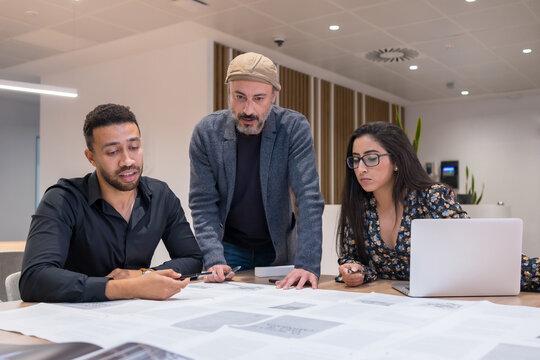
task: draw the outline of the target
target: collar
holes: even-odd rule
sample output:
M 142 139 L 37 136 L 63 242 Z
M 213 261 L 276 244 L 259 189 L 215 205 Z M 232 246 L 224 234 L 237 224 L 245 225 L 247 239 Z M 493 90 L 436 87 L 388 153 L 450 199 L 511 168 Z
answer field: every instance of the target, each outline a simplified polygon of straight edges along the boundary
M 97 176 L 97 172 L 95 170 L 90 176 L 88 180 L 88 201 L 90 206 L 98 200 L 103 199 L 100 188 L 99 183 Z M 141 176 L 138 186 L 138 192 L 137 196 L 141 196 L 141 197 L 147 204 L 151 201 L 152 193 L 148 185 L 145 177 Z

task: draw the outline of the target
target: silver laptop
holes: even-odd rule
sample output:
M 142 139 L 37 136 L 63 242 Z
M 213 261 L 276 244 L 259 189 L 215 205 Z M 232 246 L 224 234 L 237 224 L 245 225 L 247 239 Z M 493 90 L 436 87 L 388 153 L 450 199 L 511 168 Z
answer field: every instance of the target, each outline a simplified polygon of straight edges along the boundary
M 410 282 L 392 284 L 395 289 L 413 297 L 464 296 L 484 296 L 517 295 L 520 290 L 522 239 L 523 220 L 512 218 L 479 218 L 475 219 L 415 219 L 411 223 Z

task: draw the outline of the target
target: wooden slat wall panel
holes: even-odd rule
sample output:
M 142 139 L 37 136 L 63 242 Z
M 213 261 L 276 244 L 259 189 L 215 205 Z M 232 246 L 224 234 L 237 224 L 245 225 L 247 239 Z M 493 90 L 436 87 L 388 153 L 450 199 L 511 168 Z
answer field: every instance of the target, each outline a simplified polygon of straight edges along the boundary
M 310 117 L 310 105 L 311 100 L 310 91 L 310 76 L 306 74 L 293 70 L 283 66 L 279 66 L 279 75 L 280 83 L 282 88 L 279 94 L 279 106 L 301 112 L 309 121 Z
M 214 111 L 228 108 L 227 89 L 225 84 L 226 73 L 229 61 L 228 56 L 229 52 L 229 48 L 223 45 L 214 42 Z
M 233 48 L 232 51 L 232 58 L 230 59 L 234 59 L 237 56 L 242 54 L 246 52 L 244 52 Z
M 321 192 L 325 200 L 325 204 L 331 204 L 332 195 L 331 180 L 333 175 L 331 171 L 332 167 L 331 160 L 331 112 L 331 83 L 327 81 L 321 80 L 320 85 L 320 110 L 321 150 L 320 148 L 321 164 L 320 174 L 321 184 Z
M 334 199 L 333 203 L 339 204 L 341 200 L 341 191 L 345 175 L 345 162 L 348 140 L 354 129 L 354 100 L 355 91 L 338 85 L 334 85 L 334 172 Z
M 320 163 L 319 172 L 320 176 L 321 190 L 327 204 L 339 203 L 341 199 L 341 189 L 344 178 L 344 166 L 347 142 L 356 125 L 361 126 L 364 123 L 379 121 L 388 121 L 391 113 L 393 123 L 395 118 L 395 109 L 390 107 L 388 102 L 361 93 L 336 85 L 324 80 L 313 79 L 313 92 L 310 76 L 283 66 L 279 66 L 280 80 L 283 89 L 279 94 L 279 103 L 282 107 L 292 109 L 304 114 L 312 126 L 315 151 Z M 226 85 L 224 85 L 227 67 L 230 61 L 229 54 L 234 58 L 244 52 L 214 42 L 214 111 L 228 108 Z M 400 119 L 405 123 L 405 107 L 400 107 Z M 354 102 L 356 96 L 356 124 L 355 123 Z M 332 95 L 332 87 L 334 87 L 334 104 L 331 103 Z M 334 111 L 332 115 L 332 104 Z
M 389 116 L 389 103 L 385 101 L 366 95 L 365 98 L 365 115 L 366 123 L 373 122 L 381 121 L 388 122 Z
M 356 127 L 360 127 L 363 123 L 363 107 L 364 109 L 363 100 L 363 94 L 361 93 L 357 93 L 357 122 L 358 126 Z

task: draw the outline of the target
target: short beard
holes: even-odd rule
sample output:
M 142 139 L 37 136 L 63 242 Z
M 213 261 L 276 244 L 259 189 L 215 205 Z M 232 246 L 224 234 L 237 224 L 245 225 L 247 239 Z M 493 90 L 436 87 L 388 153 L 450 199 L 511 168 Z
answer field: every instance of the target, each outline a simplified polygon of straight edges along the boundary
M 121 173 L 128 170 L 137 170 L 138 174 L 138 178 L 134 182 L 125 184 L 118 181 L 112 176 L 106 172 L 101 169 L 100 173 L 105 181 L 114 188 L 120 191 L 126 192 L 131 191 L 137 188 L 140 181 L 142 175 L 142 171 L 143 167 L 139 167 L 134 165 L 130 166 L 123 167 L 116 171 L 115 175 L 117 176 Z
M 241 113 L 236 116 L 233 115 L 235 119 L 235 123 L 237 131 L 243 134 L 248 135 L 257 135 L 261 130 L 263 128 L 273 106 L 270 106 L 266 113 L 263 114 L 263 118 L 261 122 L 257 115 L 248 115 L 244 113 Z M 258 120 L 258 123 L 256 127 L 248 127 L 242 126 L 239 120 L 242 118 Z

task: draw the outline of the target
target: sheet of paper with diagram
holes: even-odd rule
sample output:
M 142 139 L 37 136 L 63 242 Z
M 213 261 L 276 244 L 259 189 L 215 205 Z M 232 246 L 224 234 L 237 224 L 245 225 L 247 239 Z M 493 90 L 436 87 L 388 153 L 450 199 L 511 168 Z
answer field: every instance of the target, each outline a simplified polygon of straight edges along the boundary
M 228 282 L 221 284 L 194 283 L 168 301 L 138 300 L 75 304 L 39 304 L 19 309 L 0 312 L 0 328 L 59 342 L 88 342 L 107 349 L 126 343 L 147 344 L 188 358 L 199 359 L 225 358 L 230 359 L 319 359 L 332 358 L 355 359 L 364 358 L 465 359 L 504 358 L 509 354 L 520 354 L 521 358 L 540 356 L 540 309 L 535 307 L 499 305 L 484 301 L 456 301 L 422 298 L 412 298 L 374 293 L 360 293 L 310 289 L 282 291 L 273 286 Z

